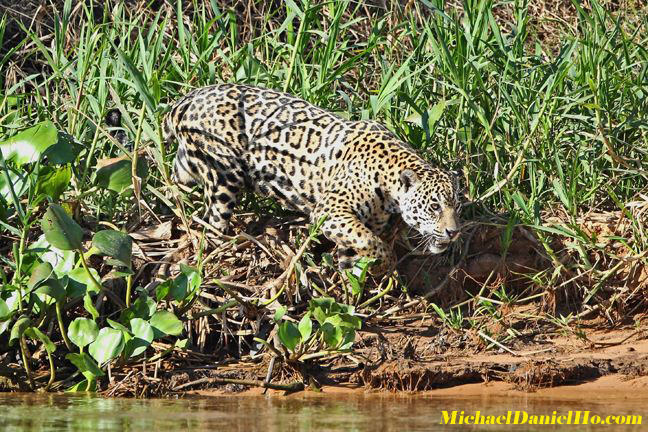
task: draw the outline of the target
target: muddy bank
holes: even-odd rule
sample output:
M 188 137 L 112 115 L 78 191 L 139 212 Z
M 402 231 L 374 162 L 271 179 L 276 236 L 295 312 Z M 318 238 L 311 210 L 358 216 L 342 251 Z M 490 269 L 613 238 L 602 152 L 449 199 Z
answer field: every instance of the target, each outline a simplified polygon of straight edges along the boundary
M 269 389 L 236 387 L 232 385 L 206 385 L 198 390 L 188 391 L 187 394 L 210 395 L 225 395 L 229 394 L 254 395 L 265 393 L 278 395 L 303 394 L 314 395 L 365 392 L 378 394 L 418 392 L 423 395 L 461 397 L 483 395 L 509 396 L 532 395 L 543 397 L 581 399 L 604 399 L 612 397 L 635 398 L 648 398 L 648 340 L 636 338 L 637 332 L 629 330 L 595 334 L 598 343 L 615 344 L 601 348 L 578 346 L 578 342 L 570 338 L 561 338 L 550 351 L 540 353 L 536 350 L 519 352 L 514 355 L 510 353 L 454 354 L 427 360 L 404 358 L 363 365 L 340 364 L 318 372 L 312 376 L 311 384 L 315 384 L 315 378 L 322 386 L 311 385 L 306 392 L 289 392 Z M 632 335 L 635 339 L 620 344 L 616 342 Z
M 270 390 L 262 388 L 268 372 L 268 362 L 262 359 L 257 362 L 203 362 L 192 367 L 186 363 L 181 366 L 168 363 L 154 363 L 113 373 L 110 383 L 102 393 L 107 396 L 131 396 L 135 397 L 205 395 L 257 395 L 264 392 L 280 395 L 320 393 L 325 394 L 344 392 L 401 393 L 419 392 L 430 395 L 457 396 L 486 394 L 499 395 L 531 394 L 577 398 L 598 396 L 648 397 L 648 331 L 633 328 L 611 331 L 592 331 L 587 334 L 589 342 L 570 336 L 557 335 L 542 343 L 518 344 L 511 353 L 498 348 L 475 352 L 474 348 L 450 348 L 444 353 L 435 354 L 443 340 L 457 343 L 442 332 L 431 336 L 416 334 L 415 328 L 403 326 L 399 331 L 366 330 L 358 334 L 358 347 L 353 353 L 341 354 L 298 365 L 275 363 L 270 380 Z
M 381 395 L 397 393 L 408 394 L 414 391 L 423 396 L 447 397 L 498 396 L 514 396 L 598 400 L 605 400 L 610 398 L 639 399 L 648 399 L 648 342 L 633 343 L 602 350 L 585 350 L 577 353 L 528 357 L 514 357 L 509 355 L 499 354 L 447 359 L 447 361 L 425 362 L 386 363 L 373 370 L 367 369 L 351 373 L 345 379 L 341 374 L 337 374 L 338 383 L 329 375 L 328 383 L 316 391 L 288 392 L 261 388 L 235 389 L 231 386 L 217 386 L 186 392 L 190 394 L 206 396 L 229 395 L 239 395 L 256 396 L 262 394 L 290 396 L 313 396 L 358 393 Z
M 543 389 L 588 382 L 604 376 L 614 375 L 621 379 L 632 379 L 648 375 L 648 344 L 645 340 L 606 348 L 579 348 L 576 341 L 566 338 L 561 346 L 557 344 L 550 348 L 540 349 L 536 346 L 527 346 L 515 353 L 486 353 L 474 355 L 448 355 L 429 360 L 408 359 L 387 361 L 372 367 L 365 367 L 359 375 L 359 382 L 369 388 L 378 388 L 393 391 L 419 391 L 452 387 L 469 383 L 487 383 L 500 381 L 508 384 L 511 389 L 529 392 L 534 392 Z

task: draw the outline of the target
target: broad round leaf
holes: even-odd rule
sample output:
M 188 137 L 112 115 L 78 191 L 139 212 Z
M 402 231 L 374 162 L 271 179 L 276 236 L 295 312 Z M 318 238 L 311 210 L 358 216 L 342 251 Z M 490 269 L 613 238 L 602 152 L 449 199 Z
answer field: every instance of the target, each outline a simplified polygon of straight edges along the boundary
M 130 325 L 134 338 L 128 341 L 126 348 L 126 356 L 131 357 L 137 356 L 145 351 L 152 341 L 154 337 L 154 332 L 152 326 L 146 321 L 139 318 L 135 318 L 130 321 Z
M 176 336 L 182 333 L 183 327 L 182 322 L 172 313 L 168 311 L 162 310 L 157 312 L 150 318 L 150 323 L 158 337 L 165 335 L 172 335 Z
M 80 227 L 59 205 L 51 204 L 43 217 L 41 221 L 41 227 L 47 241 L 53 246 L 62 250 L 73 250 L 80 249 L 82 245 L 82 241 L 83 233 Z
M 70 340 L 79 347 L 82 348 L 91 343 L 96 339 L 99 331 L 97 325 L 94 321 L 87 318 L 78 317 L 69 325 L 67 334 Z
M 56 275 L 60 277 L 68 274 L 73 268 L 75 264 L 76 251 L 72 250 L 61 250 L 49 244 L 43 233 L 37 240 L 30 245 L 26 255 L 32 255 L 38 258 L 44 262 L 48 262 L 53 268 Z
M 181 273 L 173 282 L 170 286 L 170 296 L 177 301 L 182 301 L 186 299 L 188 295 L 196 291 L 200 286 L 202 279 L 198 270 L 192 267 L 182 264 L 180 265 Z
M 102 161 L 96 175 L 96 184 L 100 187 L 116 192 L 120 194 L 130 188 L 132 184 L 132 160 L 125 158 L 116 158 L 111 160 Z M 148 166 L 146 162 L 143 158 L 138 158 L 136 173 L 141 179 L 145 178 L 148 173 Z
M 11 323 L 12 310 L 7 302 L 0 297 L 0 335 L 2 335 L 9 327 Z
M 310 315 L 310 313 L 306 313 L 300 321 L 298 325 L 298 329 L 301 335 L 303 341 L 307 341 L 310 336 L 311 336 L 312 332 L 312 321 Z
M 81 149 L 81 146 L 75 142 L 72 136 L 62 131 L 58 131 L 56 144 L 48 148 L 44 153 L 45 156 L 50 164 L 62 165 L 74 162 Z
M 56 143 L 58 138 L 56 126 L 50 121 L 46 121 L 15 135 L 4 142 L 0 143 L 0 150 L 5 160 L 13 160 L 16 164 L 21 165 L 37 161 L 43 152 Z
M 58 278 L 53 273 L 53 268 L 48 262 L 44 262 L 35 267 L 28 282 L 28 288 L 32 289 L 36 288 L 37 293 L 45 294 L 53 298 L 57 301 L 64 299 L 65 295 L 65 290 L 64 286 Z
M 295 347 L 298 345 L 301 340 L 301 334 L 299 330 L 295 324 L 289 321 L 285 321 L 280 324 L 278 334 L 281 341 L 290 351 L 294 351 Z
M 113 320 L 109 319 L 107 319 L 108 324 L 114 329 L 119 330 L 126 334 L 130 334 L 130 330 L 128 328 L 121 324 Z
M 69 280 L 66 289 L 67 294 L 69 297 L 76 298 L 84 296 L 87 292 L 95 294 L 99 292 L 99 290 L 93 282 L 88 273 L 83 267 L 76 267 L 68 273 Z M 90 272 L 92 273 L 96 280 L 100 279 L 98 272 L 93 268 L 89 268 Z
M 0 299 L 0 321 L 4 321 L 8 319 L 9 319 L 11 311 L 6 302 L 1 298 Z
M 25 331 L 25 335 L 30 338 L 39 340 L 43 343 L 46 350 L 51 354 L 56 350 L 56 346 L 53 343 L 48 336 L 35 327 L 30 327 Z
M 144 293 L 140 293 L 140 294 L 131 307 L 129 309 L 134 314 L 126 319 L 120 320 L 123 322 L 130 322 L 131 318 L 136 318 L 149 319 L 152 315 L 156 313 L 157 307 L 155 300 Z
M 26 316 L 21 316 L 16 322 L 12 328 L 9 343 L 12 347 L 16 340 L 18 340 L 23 334 L 31 325 L 31 320 Z
M 99 364 L 103 364 L 118 356 L 124 348 L 124 339 L 121 331 L 106 327 L 101 329 L 95 341 L 89 345 L 88 350 L 90 354 Z
M 327 322 L 321 326 L 321 330 L 323 335 L 324 342 L 331 348 L 336 348 L 341 342 L 343 340 L 344 334 L 342 327 L 338 326 L 335 326 L 329 322 Z
M 116 264 L 126 267 L 131 267 L 132 244 L 132 240 L 128 234 L 119 231 L 111 230 L 103 230 L 98 232 L 93 236 L 92 245 L 98 250 L 100 254 L 113 258 Z
M 40 283 L 38 287 L 35 292 L 47 295 L 57 301 L 62 301 L 65 297 L 66 293 L 65 289 L 60 280 L 54 277 L 51 277 Z
M 36 287 L 42 282 L 48 279 L 53 272 L 53 269 L 51 264 L 47 262 L 43 262 L 36 266 L 32 272 L 29 280 L 27 285 L 30 290 Z
M 65 356 L 65 358 L 75 365 L 78 369 L 86 378 L 90 377 L 103 376 L 104 373 L 95 362 L 88 354 L 84 353 L 70 353 Z
M 38 176 L 36 190 L 36 196 L 43 194 L 50 197 L 53 200 L 57 200 L 60 196 L 69 186 L 72 174 L 70 167 L 52 167 L 46 166 L 41 169 Z
M 170 292 L 170 290 L 174 282 L 172 279 L 167 279 L 159 284 L 156 288 L 156 299 L 158 302 L 167 298 Z
M 283 305 L 279 305 L 276 310 L 274 316 L 274 321 L 278 323 L 279 322 L 281 321 L 287 310 Z

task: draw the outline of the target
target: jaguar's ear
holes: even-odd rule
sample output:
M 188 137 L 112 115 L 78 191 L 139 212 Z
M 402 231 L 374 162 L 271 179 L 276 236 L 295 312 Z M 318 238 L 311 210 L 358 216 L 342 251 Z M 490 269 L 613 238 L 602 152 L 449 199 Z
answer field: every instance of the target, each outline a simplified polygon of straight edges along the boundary
M 406 191 L 415 183 L 419 180 L 419 178 L 417 174 L 413 171 L 409 169 L 406 169 L 401 172 L 400 176 L 400 180 L 403 185 L 404 186 Z
M 462 172 L 458 170 L 451 170 L 448 172 L 452 175 L 452 180 L 456 188 L 459 188 L 462 181 Z

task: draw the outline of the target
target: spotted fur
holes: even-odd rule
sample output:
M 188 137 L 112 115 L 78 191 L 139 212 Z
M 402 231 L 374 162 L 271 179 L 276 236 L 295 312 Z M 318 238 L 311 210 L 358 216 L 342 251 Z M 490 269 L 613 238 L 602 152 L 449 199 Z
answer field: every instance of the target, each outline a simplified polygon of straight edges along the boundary
M 315 222 L 326 216 L 322 232 L 337 244 L 340 267 L 349 269 L 359 257 L 376 258 L 379 264 L 373 267 L 373 273 L 382 273 L 394 268 L 395 258 L 392 249 L 382 238 L 391 214 L 400 214 L 405 222 L 420 233 L 427 249 L 433 253 L 441 253 L 455 237 L 459 229 L 457 213 L 459 204 L 457 178 L 452 173 L 432 166 L 380 124 L 368 121 L 348 121 L 296 97 L 272 90 L 242 85 L 224 84 L 196 89 L 176 102 L 166 117 L 164 127 L 167 140 L 175 139 L 179 144 L 173 170 L 175 181 L 186 184 L 196 182 L 204 185 L 210 224 L 222 231 L 226 230 L 242 188 L 276 199 L 286 207 L 306 213 Z

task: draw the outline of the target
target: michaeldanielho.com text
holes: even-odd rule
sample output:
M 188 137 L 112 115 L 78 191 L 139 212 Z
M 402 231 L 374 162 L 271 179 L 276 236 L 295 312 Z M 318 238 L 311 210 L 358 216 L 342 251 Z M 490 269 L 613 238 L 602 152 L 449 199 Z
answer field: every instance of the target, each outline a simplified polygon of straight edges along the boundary
M 555 410 L 552 414 L 538 415 L 530 414 L 525 411 L 507 411 L 506 414 L 496 415 L 487 415 L 477 411 L 473 414 L 468 414 L 463 411 L 442 411 L 442 417 L 441 424 L 446 425 L 524 425 L 522 424 L 534 425 L 642 425 L 642 415 L 610 415 L 602 416 L 593 414 L 589 411 L 568 411 L 562 414 L 558 414 Z

